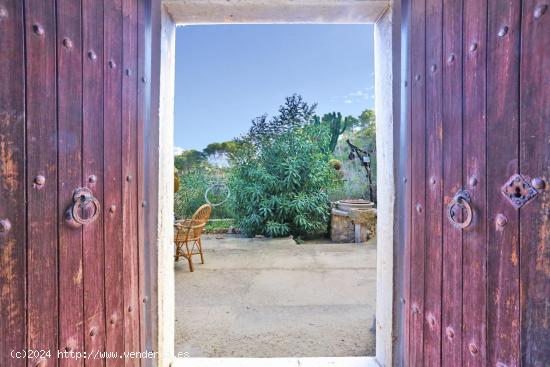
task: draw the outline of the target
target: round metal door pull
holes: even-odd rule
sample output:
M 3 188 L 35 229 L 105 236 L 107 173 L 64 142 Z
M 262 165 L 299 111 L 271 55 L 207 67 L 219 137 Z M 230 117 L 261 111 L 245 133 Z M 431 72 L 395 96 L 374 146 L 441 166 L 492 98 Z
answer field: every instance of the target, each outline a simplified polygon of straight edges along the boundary
M 455 194 L 453 198 L 449 204 L 447 210 L 447 215 L 448 219 L 453 226 L 458 229 L 463 229 L 467 227 L 471 224 L 473 215 L 473 211 L 471 205 L 471 197 L 469 193 L 465 190 L 461 190 Z M 457 207 L 466 210 L 466 217 L 464 221 L 460 222 L 456 221 L 455 217 L 454 208 Z
M 73 203 L 71 207 L 66 211 L 66 216 L 65 220 L 71 225 L 75 227 L 82 225 L 88 224 L 94 221 L 98 218 L 100 211 L 100 206 L 99 202 L 93 195 L 91 191 L 87 188 L 79 188 L 74 191 L 73 196 Z M 82 212 L 83 212 L 91 207 L 89 206 L 93 206 L 93 214 L 86 218 L 82 216 Z

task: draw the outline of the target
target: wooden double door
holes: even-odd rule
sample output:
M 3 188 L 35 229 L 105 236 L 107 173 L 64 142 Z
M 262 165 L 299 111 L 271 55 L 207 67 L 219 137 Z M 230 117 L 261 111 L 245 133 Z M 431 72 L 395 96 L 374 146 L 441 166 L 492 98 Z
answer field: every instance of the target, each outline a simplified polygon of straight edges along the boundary
M 148 275 L 147 237 L 155 231 L 146 231 L 148 212 L 156 214 L 154 200 L 148 200 L 148 193 L 156 194 L 156 186 L 146 187 L 147 172 L 156 165 L 144 158 L 154 149 L 155 101 L 158 97 L 158 56 L 151 49 L 161 38 L 152 26 L 161 6 L 157 0 L 0 0 L 0 366 L 139 365 L 138 358 L 109 358 L 96 352 L 122 353 L 150 349 L 153 310 L 148 292 L 155 290 Z M 397 363 L 412 366 L 550 366 L 550 5 L 547 0 L 401 0 L 404 57 L 403 100 L 406 158 L 404 201 L 405 237 L 402 298 L 403 321 Z
M 115 365 L 140 365 L 140 359 L 121 356 L 123 352 L 142 351 L 146 345 L 146 324 L 149 301 L 144 293 L 143 213 L 145 206 L 143 180 L 143 143 L 150 99 L 149 70 L 151 2 L 142 0 L 0 0 L 0 366 Z M 112 352 L 108 358 L 102 352 Z
M 402 87 L 406 96 L 404 120 L 409 129 L 407 218 L 408 238 L 405 250 L 403 361 L 407 366 L 550 366 L 550 3 L 545 0 L 405 0 L 402 5 L 406 69 Z

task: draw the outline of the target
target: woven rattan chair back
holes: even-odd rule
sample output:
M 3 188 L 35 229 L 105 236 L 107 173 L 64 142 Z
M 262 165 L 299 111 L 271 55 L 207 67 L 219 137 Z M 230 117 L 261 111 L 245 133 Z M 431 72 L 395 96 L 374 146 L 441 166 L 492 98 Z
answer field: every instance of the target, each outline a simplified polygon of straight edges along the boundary
M 179 261 L 179 257 L 184 257 L 188 260 L 190 271 L 194 271 L 192 256 L 198 254 L 201 256 L 201 261 L 204 265 L 204 258 L 202 248 L 201 236 L 212 211 L 212 207 L 208 204 L 204 204 L 194 213 L 191 219 L 185 220 L 177 221 L 175 225 L 175 244 L 176 248 L 175 261 Z

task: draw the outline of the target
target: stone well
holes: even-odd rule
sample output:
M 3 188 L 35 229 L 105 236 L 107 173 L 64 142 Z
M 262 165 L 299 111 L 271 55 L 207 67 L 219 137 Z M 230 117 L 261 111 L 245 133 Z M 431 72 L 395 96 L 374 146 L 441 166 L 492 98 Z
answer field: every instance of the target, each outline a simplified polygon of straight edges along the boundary
M 356 243 L 365 242 L 376 234 L 376 208 L 374 208 L 374 203 L 366 200 L 341 200 L 334 203 L 331 214 L 331 240 L 335 242 L 347 243 L 354 242 Z

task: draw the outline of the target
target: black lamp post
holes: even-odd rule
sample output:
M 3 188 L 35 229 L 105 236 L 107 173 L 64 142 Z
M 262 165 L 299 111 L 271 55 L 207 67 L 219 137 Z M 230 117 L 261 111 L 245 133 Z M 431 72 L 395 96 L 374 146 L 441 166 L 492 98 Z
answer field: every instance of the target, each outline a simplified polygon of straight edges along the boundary
M 374 153 L 374 151 L 364 150 L 358 147 L 351 143 L 349 139 L 347 139 L 346 142 L 350 148 L 350 152 L 348 156 L 349 160 L 353 160 L 357 158 L 360 160 L 361 164 L 365 169 L 369 187 L 369 199 L 371 202 L 375 202 L 372 186 L 371 156 L 370 155 Z

